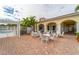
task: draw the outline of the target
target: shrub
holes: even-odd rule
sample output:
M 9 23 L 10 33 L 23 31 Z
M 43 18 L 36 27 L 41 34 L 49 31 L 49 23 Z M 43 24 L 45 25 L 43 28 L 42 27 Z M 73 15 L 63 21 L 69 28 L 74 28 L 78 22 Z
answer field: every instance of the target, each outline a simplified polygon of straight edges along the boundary
M 79 32 L 78 33 L 77 31 L 76 36 L 79 36 Z

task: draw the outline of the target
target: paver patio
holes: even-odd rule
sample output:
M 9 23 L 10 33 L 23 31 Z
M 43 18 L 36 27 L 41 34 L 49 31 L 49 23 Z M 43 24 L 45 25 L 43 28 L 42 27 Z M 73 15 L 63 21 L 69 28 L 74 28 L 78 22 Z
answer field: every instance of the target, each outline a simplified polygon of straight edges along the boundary
M 32 36 L 28 35 L 23 35 L 23 37 L 22 35 L 20 39 L 17 37 L 13 37 L 9 38 L 8 36 L 8 38 L 4 38 L 0 39 L 0 54 L 3 55 L 7 55 L 5 54 L 12 55 L 52 55 L 50 54 L 57 55 L 55 54 L 59 55 L 60 53 L 60 55 L 65 54 L 79 54 L 79 43 L 76 41 L 75 36 L 65 35 L 64 38 L 55 38 L 59 40 L 54 41 L 49 41 L 49 42 L 47 45 L 44 41 L 44 43 L 42 42 L 41 44 L 41 40 L 38 38 L 33 38 Z

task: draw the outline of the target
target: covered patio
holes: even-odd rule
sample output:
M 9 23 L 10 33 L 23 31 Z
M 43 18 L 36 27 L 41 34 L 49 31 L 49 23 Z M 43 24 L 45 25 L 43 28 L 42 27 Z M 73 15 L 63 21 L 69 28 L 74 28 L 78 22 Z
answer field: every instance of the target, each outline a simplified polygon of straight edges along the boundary
M 56 23 L 52 22 L 50 23 L 48 23 L 47 26 L 47 30 L 49 31 L 56 32 Z
M 69 14 L 60 16 L 53 18 L 47 19 L 43 19 L 42 21 L 42 19 L 38 22 L 37 27 L 37 29 L 35 30 L 39 31 L 39 25 L 42 24 L 43 26 L 44 32 L 48 32 L 48 30 L 51 31 L 53 31 L 59 34 L 61 34 L 63 32 L 66 34 L 74 34 L 78 32 L 79 32 L 79 20 L 78 16 L 79 18 L 79 13 L 71 13 Z
M 67 34 L 75 34 L 77 29 L 76 28 L 76 21 L 70 20 L 65 20 L 67 21 L 63 21 L 61 24 L 61 31 L 64 31 L 66 35 Z

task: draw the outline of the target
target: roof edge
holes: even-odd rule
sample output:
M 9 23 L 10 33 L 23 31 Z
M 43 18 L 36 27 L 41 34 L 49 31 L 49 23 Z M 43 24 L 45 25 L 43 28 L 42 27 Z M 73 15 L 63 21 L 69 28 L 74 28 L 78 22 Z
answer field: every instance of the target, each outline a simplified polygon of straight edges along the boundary
M 73 12 L 75 13 L 71 13 L 60 16 L 55 17 L 47 19 L 43 21 L 39 21 L 39 22 L 43 22 L 50 21 L 63 18 L 68 17 L 79 15 L 79 12 Z

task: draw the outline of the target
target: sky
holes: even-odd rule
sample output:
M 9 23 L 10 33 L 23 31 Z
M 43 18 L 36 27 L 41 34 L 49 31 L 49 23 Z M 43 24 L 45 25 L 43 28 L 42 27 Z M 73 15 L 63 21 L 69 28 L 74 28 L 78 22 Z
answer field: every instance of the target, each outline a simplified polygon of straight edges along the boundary
M 15 17 L 22 18 L 30 16 L 36 16 L 36 19 L 38 19 L 42 17 L 47 18 L 51 18 L 63 15 L 75 12 L 74 10 L 75 10 L 76 5 L 74 4 L 17 4 L 13 5 L 0 5 L 0 17 L 2 15 L 4 17 L 9 17 L 11 16 L 6 16 L 2 10 L 2 7 L 5 6 L 10 6 L 19 11 L 18 15 L 19 14 L 20 15 Z

